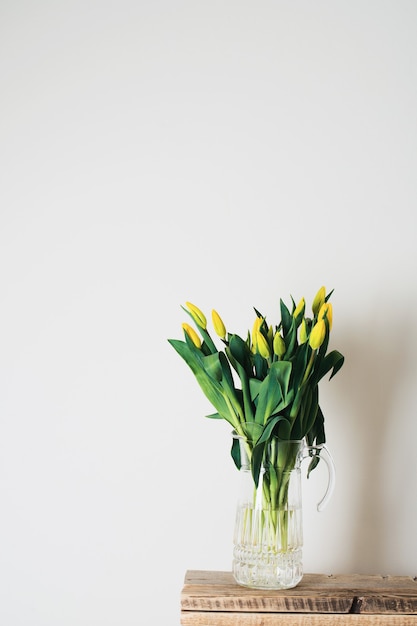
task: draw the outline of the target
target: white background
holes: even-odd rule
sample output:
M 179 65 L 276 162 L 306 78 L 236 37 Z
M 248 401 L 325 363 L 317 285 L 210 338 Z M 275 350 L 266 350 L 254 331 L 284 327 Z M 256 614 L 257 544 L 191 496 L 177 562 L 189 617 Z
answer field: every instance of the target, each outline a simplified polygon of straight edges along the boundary
M 326 417 L 328 443 L 337 467 L 337 489 L 327 509 L 318 515 L 314 506 L 324 488 L 325 472 L 319 467 L 304 487 L 305 571 L 417 575 L 416 386 L 417 3 L 411 0 L 257 0 L 147 0 L 1 0 L 0 9 L 1 140 L 0 189 L 0 623 L 5 626 L 179 625 L 179 594 L 186 569 L 230 570 L 236 473 L 229 455 L 229 425 L 204 419 L 212 410 L 188 369 L 167 343 L 167 337 L 181 337 L 182 304 L 189 299 L 209 315 L 212 307 L 220 312 L 229 330 L 244 334 L 252 325 L 255 306 L 274 324 L 279 319 L 279 298 L 311 301 L 321 284 L 333 289 L 334 324 L 331 345 L 345 354 L 346 364 L 334 380 L 321 383 L 321 404 Z

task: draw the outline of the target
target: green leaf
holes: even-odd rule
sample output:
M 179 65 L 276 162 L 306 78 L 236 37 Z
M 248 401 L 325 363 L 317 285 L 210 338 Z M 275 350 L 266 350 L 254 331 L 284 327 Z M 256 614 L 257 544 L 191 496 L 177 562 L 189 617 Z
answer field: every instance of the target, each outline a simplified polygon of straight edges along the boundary
M 229 388 L 235 389 L 234 382 L 230 366 L 226 356 L 223 352 L 219 352 L 219 359 L 221 367 L 223 379 Z
M 286 346 L 286 350 L 285 355 L 287 359 L 291 358 L 297 345 L 297 327 L 295 318 L 291 317 L 291 325 L 284 339 Z
M 193 346 L 192 342 L 185 342 L 180 340 L 172 339 L 167 340 L 174 348 L 177 352 L 186 362 L 192 370 L 194 374 L 198 369 L 202 367 L 202 359 L 205 358 L 201 354 L 198 356 L 196 347 L 194 351 L 192 347 Z
M 251 398 L 254 403 L 256 401 L 259 394 L 260 388 L 262 384 L 262 381 L 256 378 L 250 378 L 249 381 L 249 385 Z
M 196 355 L 192 347 L 185 342 L 177 340 L 169 340 L 169 342 L 186 362 L 194 374 L 197 381 L 205 395 L 220 415 L 226 420 L 235 428 L 238 424 L 237 414 L 231 410 L 230 403 L 226 399 L 225 393 L 219 381 L 205 370 L 203 364 L 208 357 L 201 357 Z M 210 366 L 217 371 L 214 358 L 213 364 L 209 361 Z
M 272 414 L 276 406 L 282 401 L 283 397 L 281 386 L 277 383 L 276 379 L 271 372 L 262 382 L 259 392 L 258 401 L 255 414 L 255 422 L 261 424 L 265 424 L 268 419 Z
M 315 454 L 312 458 L 309 464 L 307 472 L 307 478 L 309 478 L 311 473 L 317 466 L 319 464 L 320 458 L 319 454 Z
M 257 442 L 263 431 L 263 426 L 255 422 L 246 422 L 242 427 L 244 432 L 247 439 L 251 444 L 255 444 Z
M 293 318 L 287 307 L 281 298 L 280 300 L 281 319 L 284 338 L 286 334 L 287 335 L 291 327 L 292 322 Z
M 252 475 L 256 486 L 258 486 L 260 471 L 263 459 L 265 447 L 277 425 L 281 422 L 289 422 L 283 415 L 278 415 L 269 419 L 264 427 L 262 433 L 253 449 L 251 464 Z
M 232 458 L 238 470 L 240 470 L 242 465 L 241 460 L 241 456 L 240 443 L 238 439 L 237 438 L 233 438 L 232 442 L 231 453 Z
M 285 361 L 277 361 L 272 364 L 270 368 L 270 372 L 273 373 L 276 379 L 282 390 L 283 398 L 288 394 L 289 389 L 292 370 L 293 367 L 291 362 Z
M 300 438 L 304 437 L 313 427 L 316 419 L 319 406 L 318 403 L 318 385 L 312 386 L 314 387 L 309 386 L 306 391 L 305 403 L 303 407 L 302 426 L 302 430 Z
M 300 345 L 291 361 L 293 365 L 293 372 L 292 387 L 297 390 L 300 385 L 302 380 L 306 369 L 308 359 L 311 352 L 311 349 L 307 341 L 306 343 Z
M 334 291 L 334 289 L 332 289 L 327 295 L 325 298 L 325 302 L 327 302 L 330 298 Z
M 228 349 L 226 349 L 226 353 L 231 355 L 233 359 L 241 365 L 245 371 L 248 377 L 252 377 L 253 373 L 251 352 L 249 347 L 245 341 L 239 336 L 235 334 L 230 336 Z
M 325 435 L 324 420 L 324 416 L 322 412 L 320 407 L 318 406 L 316 418 L 312 427 L 310 431 L 307 436 L 308 445 L 320 445 L 325 443 L 326 439 Z M 313 456 L 308 468 L 307 474 L 307 478 L 309 477 L 311 472 L 316 468 L 320 460 L 319 453 Z
M 321 364 L 319 372 L 319 377 L 320 379 L 328 373 L 332 368 L 333 370 L 329 380 L 340 370 L 344 363 L 344 357 L 341 353 L 336 350 L 334 350 L 326 355 Z
M 232 365 L 240 378 L 243 398 L 243 406 L 244 416 L 246 421 L 253 421 L 253 408 L 249 385 L 249 379 L 253 374 L 253 370 L 251 358 L 251 352 L 246 342 L 237 335 L 231 335 L 230 338 L 229 345 L 226 349 L 226 353 Z
M 320 445 L 325 443 L 326 441 L 324 421 L 324 415 L 319 405 L 318 409 L 315 422 L 315 439 L 316 445 Z
M 259 393 L 255 416 L 255 422 L 265 424 L 269 417 L 280 410 L 284 409 L 290 403 L 289 388 L 292 366 L 291 362 L 283 361 L 277 361 L 271 364 L 268 376 L 264 379 L 259 387 Z
M 219 353 L 215 353 L 204 357 L 203 360 L 203 366 L 207 373 L 214 378 L 217 382 L 221 382 L 223 378 L 223 374 L 222 367 L 220 362 Z
M 255 369 L 256 377 L 261 380 L 262 380 L 267 376 L 268 372 L 268 365 L 267 360 L 258 353 L 255 353 L 253 356 L 254 365 Z

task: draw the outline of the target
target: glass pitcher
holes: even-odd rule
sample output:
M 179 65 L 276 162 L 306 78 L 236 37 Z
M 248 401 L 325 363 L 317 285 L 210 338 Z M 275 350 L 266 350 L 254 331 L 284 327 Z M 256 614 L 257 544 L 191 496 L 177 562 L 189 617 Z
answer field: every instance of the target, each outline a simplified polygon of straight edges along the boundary
M 302 552 L 303 541 L 301 479 L 301 461 L 309 457 L 315 465 L 320 458 L 326 463 L 329 475 L 327 488 L 324 496 L 317 506 L 319 511 L 323 510 L 331 496 L 334 487 L 335 473 L 333 461 L 325 445 L 308 446 L 305 441 L 284 441 L 274 438 L 268 443 L 263 457 L 264 461 L 261 467 L 257 487 L 252 474 L 250 459 L 252 451 L 246 440 L 238 435 L 232 435 L 239 443 L 241 468 L 240 473 L 241 488 L 237 506 L 234 537 L 233 564 L 233 574 L 237 583 L 248 587 L 266 589 L 286 589 L 294 587 L 299 583 L 303 575 Z

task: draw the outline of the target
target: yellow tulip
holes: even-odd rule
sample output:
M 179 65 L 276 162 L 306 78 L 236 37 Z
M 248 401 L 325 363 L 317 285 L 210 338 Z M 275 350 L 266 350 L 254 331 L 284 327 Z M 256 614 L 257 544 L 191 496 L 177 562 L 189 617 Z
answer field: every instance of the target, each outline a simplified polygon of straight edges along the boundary
M 273 346 L 274 354 L 278 356 L 278 357 L 282 357 L 285 353 L 286 349 L 285 341 L 284 340 L 279 332 L 276 332 L 275 337 L 274 335 Z
M 269 358 L 270 354 L 270 351 L 268 343 L 266 339 L 262 333 L 258 331 L 257 334 L 256 340 L 257 350 L 264 358 Z
M 253 325 L 253 334 L 257 334 L 255 333 L 258 332 L 264 320 L 264 318 L 260 317 L 256 317 L 256 318 Z
M 252 352 L 256 353 L 257 347 L 257 336 L 259 332 L 260 327 L 264 321 L 262 317 L 256 317 L 256 318 L 253 325 L 252 332 Z
M 318 291 L 313 301 L 312 306 L 312 310 L 314 315 L 316 316 L 324 302 L 325 302 L 325 288 L 323 285 Z
M 304 317 L 301 323 L 299 337 L 299 343 L 302 344 L 306 343 L 306 342 L 308 338 L 306 321 Z
M 310 347 L 314 350 L 317 350 L 322 344 L 325 338 L 326 334 L 326 325 L 323 319 L 319 319 L 319 320 L 315 325 L 310 333 L 309 342 Z
M 186 302 L 186 305 L 190 311 L 191 314 L 193 319 L 197 325 L 203 329 L 206 329 L 207 323 L 206 317 L 205 316 L 201 310 L 196 306 L 189 302 Z
M 188 324 L 183 322 L 182 327 L 196 347 L 201 349 L 201 341 L 195 330 Z
M 213 308 L 212 313 L 212 318 L 213 326 L 215 331 L 218 336 L 224 339 L 226 335 L 226 329 L 224 324 L 221 318 L 217 312 Z
M 304 314 L 305 306 L 305 300 L 303 296 L 298 304 L 293 313 L 293 317 L 296 318 L 301 314 Z
M 332 304 L 329 302 L 323 304 L 320 308 L 318 316 L 318 320 L 324 319 L 326 318 L 329 324 L 329 330 L 331 330 L 332 326 L 333 317 Z

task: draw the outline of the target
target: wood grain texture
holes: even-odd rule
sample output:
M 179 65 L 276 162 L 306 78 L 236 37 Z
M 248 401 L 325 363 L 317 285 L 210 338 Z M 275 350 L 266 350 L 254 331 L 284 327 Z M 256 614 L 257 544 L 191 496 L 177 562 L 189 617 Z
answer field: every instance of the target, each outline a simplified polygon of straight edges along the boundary
M 404 615 L 398 614 L 394 615 L 358 614 L 326 614 L 312 613 L 308 614 L 278 613 L 209 612 L 182 611 L 181 616 L 181 626 L 417 626 L 417 615 Z
M 264 621 L 270 613 L 283 613 L 288 620 L 289 614 L 321 614 L 321 620 L 325 614 L 331 614 L 335 625 L 335 614 L 364 615 L 402 615 L 417 616 L 417 580 L 412 577 L 389 576 L 341 575 L 305 574 L 298 586 L 289 590 L 256 590 L 236 585 L 231 572 L 216 572 L 191 570 L 186 573 L 183 589 L 181 595 L 181 608 L 186 619 L 186 612 L 216 612 L 218 617 L 229 612 L 236 614 L 248 614 L 238 619 L 250 619 L 250 613 L 262 614 Z M 266 624 L 283 623 L 278 621 L 262 622 L 258 620 L 254 624 Z M 390 623 L 385 621 L 374 621 L 360 623 Z M 413 617 L 408 623 L 416 624 L 417 618 Z M 287 622 L 287 624 L 304 623 L 299 621 Z M 273 615 L 275 620 L 281 617 Z M 250 620 L 243 623 L 251 624 Z

